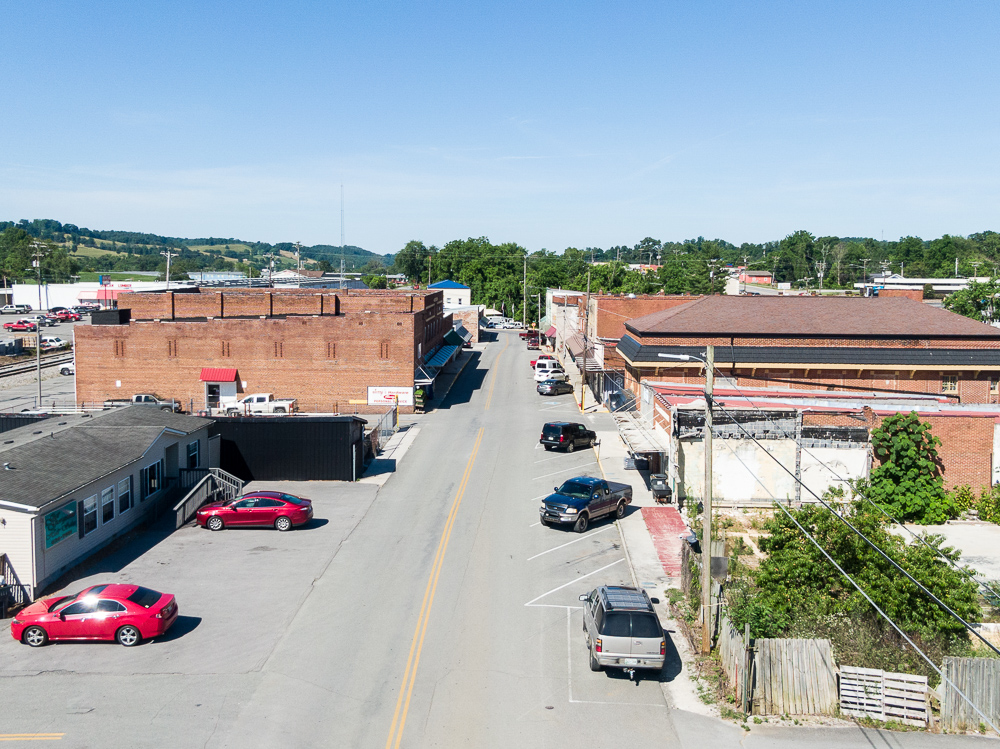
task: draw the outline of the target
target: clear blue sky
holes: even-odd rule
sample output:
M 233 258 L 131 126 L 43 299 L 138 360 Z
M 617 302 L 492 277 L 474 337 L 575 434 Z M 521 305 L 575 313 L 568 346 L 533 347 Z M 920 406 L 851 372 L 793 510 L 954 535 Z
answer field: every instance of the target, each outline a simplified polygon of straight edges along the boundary
M 411 238 L 439 244 L 454 238 L 483 235 L 535 249 L 633 244 L 645 236 L 675 240 L 701 235 L 738 242 L 780 238 L 800 228 L 819 234 L 895 238 L 1000 230 L 1000 44 L 997 2 L 635 2 L 372 3 L 62 2 L 4 2 L 5 29 L 0 47 L 0 219 L 51 218 L 92 228 L 136 230 L 176 236 L 233 236 L 251 240 L 340 243 L 340 182 L 346 186 L 346 241 L 379 252 L 394 252 Z

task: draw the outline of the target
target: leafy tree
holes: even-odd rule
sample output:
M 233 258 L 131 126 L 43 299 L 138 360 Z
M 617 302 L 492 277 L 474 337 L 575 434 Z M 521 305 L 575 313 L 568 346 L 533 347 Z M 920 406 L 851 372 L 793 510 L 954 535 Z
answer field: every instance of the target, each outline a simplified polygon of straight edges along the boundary
M 324 259 L 317 262 L 317 269 L 325 273 L 332 272 L 333 268 L 331 264 L 328 260 Z
M 412 240 L 406 244 L 402 250 L 395 255 L 394 266 L 398 272 L 410 279 L 420 279 L 423 271 L 426 266 L 426 260 L 430 252 L 422 241 Z
M 943 302 L 945 308 L 958 314 L 983 322 L 993 322 L 997 317 L 998 298 L 1000 298 L 1000 280 L 994 278 L 985 283 L 971 282 L 967 288 L 948 295 Z
M 953 499 L 944 491 L 940 460 L 936 448 L 941 444 L 940 439 L 932 435 L 930 425 L 921 421 L 915 412 L 888 416 L 878 428 L 872 431 L 871 439 L 874 455 L 881 463 L 873 470 L 869 479 L 858 483 L 858 490 L 898 519 L 923 524 L 937 524 L 957 516 L 958 512 Z
M 362 282 L 371 289 L 386 289 L 388 285 L 386 275 L 375 275 L 371 274 L 362 276 Z

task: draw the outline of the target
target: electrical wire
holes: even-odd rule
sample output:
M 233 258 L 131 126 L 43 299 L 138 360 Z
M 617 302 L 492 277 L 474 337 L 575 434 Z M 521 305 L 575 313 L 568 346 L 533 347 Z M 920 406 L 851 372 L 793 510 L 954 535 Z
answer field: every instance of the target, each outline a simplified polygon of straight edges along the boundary
M 770 490 L 757 476 L 727 441 L 722 441 L 736 458 L 771 498 L 774 504 L 786 514 L 798 528 L 869 603 L 879 615 L 883 617 L 931 667 L 941 677 L 942 681 L 950 685 L 995 731 L 1000 732 L 997 728 L 973 702 L 954 684 L 912 640 L 871 598 L 860 586 L 802 526 L 794 516 L 781 504 Z

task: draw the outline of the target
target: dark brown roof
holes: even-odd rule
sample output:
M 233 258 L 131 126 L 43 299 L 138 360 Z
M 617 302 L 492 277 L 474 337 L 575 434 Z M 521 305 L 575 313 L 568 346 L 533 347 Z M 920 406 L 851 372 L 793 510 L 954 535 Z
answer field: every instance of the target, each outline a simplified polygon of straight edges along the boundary
M 951 337 L 1000 339 L 1000 330 L 948 311 L 906 298 L 886 298 L 786 296 L 709 296 L 690 303 L 630 320 L 626 324 L 627 330 L 640 336 L 707 336 L 802 337 L 909 337 L 918 338 Z

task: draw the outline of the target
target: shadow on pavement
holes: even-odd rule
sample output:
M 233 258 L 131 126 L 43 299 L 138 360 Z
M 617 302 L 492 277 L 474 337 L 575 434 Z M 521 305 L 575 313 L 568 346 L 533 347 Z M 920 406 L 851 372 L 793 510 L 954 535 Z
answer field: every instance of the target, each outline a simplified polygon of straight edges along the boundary
M 666 639 L 665 666 L 659 671 L 638 668 L 635 672 L 635 683 L 637 684 L 642 681 L 657 681 L 667 683 L 673 681 L 682 670 L 682 661 L 668 631 L 664 630 L 664 635 Z M 632 680 L 631 676 L 623 669 L 607 667 L 604 670 L 608 678 L 615 680 Z
M 475 350 L 472 354 L 469 362 L 464 369 L 457 377 L 448 394 L 438 403 L 433 403 L 433 410 L 445 410 L 454 406 L 470 402 L 474 393 L 481 389 L 488 373 L 488 369 L 480 366 L 481 362 L 481 352 Z
M 193 616 L 178 615 L 177 619 L 172 627 L 163 635 L 155 638 L 153 641 L 159 643 L 172 641 L 180 638 L 191 632 L 199 626 L 202 622 L 202 618 Z

